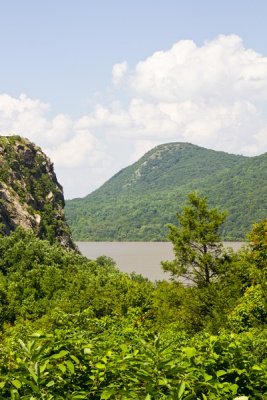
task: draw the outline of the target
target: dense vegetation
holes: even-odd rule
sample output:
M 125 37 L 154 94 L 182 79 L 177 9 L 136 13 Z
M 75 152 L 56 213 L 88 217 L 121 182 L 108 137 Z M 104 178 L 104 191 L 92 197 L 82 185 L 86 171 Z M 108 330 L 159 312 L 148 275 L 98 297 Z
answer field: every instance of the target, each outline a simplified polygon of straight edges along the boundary
M 66 216 L 75 240 L 112 241 L 166 241 L 167 232 L 166 223 L 175 223 L 177 211 L 180 211 L 188 193 L 196 190 L 209 198 L 212 206 L 227 209 L 229 215 L 221 229 L 221 235 L 226 240 L 244 240 L 245 234 L 250 230 L 253 223 L 264 218 L 266 214 L 267 202 L 266 180 L 267 162 L 267 154 L 252 158 L 215 151 L 184 143 L 171 143 L 156 147 L 145 155 L 136 163 L 122 170 L 97 190 L 84 198 L 71 200 L 66 202 Z
M 249 236 L 250 244 L 237 253 L 221 251 L 218 234 L 218 229 L 225 216 L 217 210 L 209 209 L 206 200 L 192 193 L 187 205 L 179 215 L 180 224 L 169 226 L 170 238 L 174 243 L 175 258 L 172 264 L 164 264 L 165 269 L 172 270 L 174 280 L 152 283 L 138 275 L 127 275 L 119 272 L 111 259 L 104 257 L 90 261 L 78 254 L 34 237 L 32 233 L 19 229 L 8 237 L 0 237 L 0 399 L 24 400 L 85 399 L 178 399 L 182 400 L 229 399 L 267 399 L 267 299 L 266 295 L 267 253 L 267 220 L 256 223 Z M 205 273 L 207 266 L 210 272 L 209 279 L 198 280 L 192 285 L 183 285 L 178 278 L 185 273 L 190 273 L 189 265 Z

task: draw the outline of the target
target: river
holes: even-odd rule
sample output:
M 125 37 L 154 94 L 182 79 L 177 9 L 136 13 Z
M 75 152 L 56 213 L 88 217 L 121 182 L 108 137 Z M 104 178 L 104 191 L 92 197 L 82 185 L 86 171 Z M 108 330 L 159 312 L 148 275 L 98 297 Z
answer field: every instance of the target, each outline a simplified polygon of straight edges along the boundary
M 162 271 L 161 266 L 161 261 L 173 259 L 172 243 L 166 242 L 76 242 L 77 245 L 83 255 L 90 259 L 94 259 L 103 255 L 110 257 L 114 260 L 121 271 L 129 273 L 134 272 L 141 274 L 152 281 L 167 279 L 169 278 L 169 274 Z M 233 248 L 234 250 L 238 250 L 244 243 L 240 242 L 224 242 L 224 246 Z

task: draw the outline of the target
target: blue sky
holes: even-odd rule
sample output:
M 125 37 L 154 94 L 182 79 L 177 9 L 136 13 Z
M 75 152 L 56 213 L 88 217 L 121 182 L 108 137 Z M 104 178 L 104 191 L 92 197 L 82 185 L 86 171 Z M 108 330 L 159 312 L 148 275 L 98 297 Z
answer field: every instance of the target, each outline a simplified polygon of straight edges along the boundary
M 254 155 L 267 151 L 267 112 L 266 108 L 267 48 L 267 0 L 227 0 L 223 1 L 199 0 L 176 1 L 172 0 L 105 0 L 52 0 L 1 1 L 0 26 L 1 71 L 0 96 L 0 129 L 2 134 L 18 133 L 29 138 L 42 147 L 51 157 L 67 198 L 85 195 L 100 185 L 119 169 L 134 161 L 154 145 L 170 141 L 189 141 L 202 146 L 235 153 Z

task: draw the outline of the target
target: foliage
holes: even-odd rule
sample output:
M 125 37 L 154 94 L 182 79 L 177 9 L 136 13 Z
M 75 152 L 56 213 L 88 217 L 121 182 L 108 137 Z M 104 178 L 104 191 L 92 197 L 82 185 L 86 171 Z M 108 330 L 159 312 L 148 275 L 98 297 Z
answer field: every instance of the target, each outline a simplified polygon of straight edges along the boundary
M 257 286 L 252 286 L 247 289 L 243 297 L 239 301 L 235 308 L 232 311 L 228 318 L 228 320 L 232 329 L 239 332 L 248 329 L 249 327 L 253 327 L 263 325 L 267 323 L 267 317 L 266 296 L 261 285 L 255 285 Z
M 235 307 L 231 312 L 228 318 L 231 328 L 237 331 L 245 330 L 249 327 L 253 327 L 266 324 L 267 322 L 267 299 L 266 290 L 267 286 L 266 282 L 267 274 L 267 220 L 254 224 L 252 231 L 248 236 L 250 242 L 246 251 L 243 256 L 244 265 L 246 265 L 249 285 L 243 294 L 239 299 Z
M 1 296 L 0 323 L 13 323 L 19 319 L 24 319 L 34 321 L 42 317 L 55 308 L 68 312 L 78 312 L 90 308 L 94 316 L 100 316 L 115 313 L 121 314 L 126 313 L 129 307 L 140 307 L 145 310 L 149 307 L 151 292 L 153 284 L 145 280 L 139 282 L 118 271 L 116 267 L 109 260 L 102 257 L 99 261 L 89 261 L 76 252 L 64 250 L 58 245 L 51 246 L 48 242 L 37 239 L 29 232 L 18 230 L 8 237 L 0 237 L 0 292 Z
M 138 275 L 120 273 L 111 258 L 101 257 L 91 262 L 74 251 L 68 251 L 59 246 L 37 238 L 31 233 L 20 229 L 6 237 L 0 237 L 0 312 L 1 322 L 0 345 L 0 399 L 7 400 L 143 399 L 148 400 L 178 399 L 183 400 L 232 400 L 238 398 L 261 400 L 267 397 L 267 319 L 264 282 L 265 270 L 264 257 L 266 249 L 261 240 L 265 235 L 265 225 L 261 223 L 256 225 L 250 235 L 253 239 L 250 246 L 235 255 L 231 254 L 220 267 L 219 274 L 206 285 L 187 286 L 179 282 L 162 281 L 154 284 Z M 192 194 L 191 200 L 203 210 L 210 212 L 204 199 Z M 196 220 L 194 226 L 200 232 L 206 222 L 199 225 Z M 214 238 L 212 230 L 204 232 L 209 239 Z M 217 212 L 207 215 L 218 216 L 222 219 L 223 215 Z M 192 211 L 192 205 L 185 210 Z
M 258 223 L 254 224 L 253 228 L 251 232 L 248 236 L 250 243 L 250 252 L 248 256 L 250 262 L 254 265 L 254 269 L 258 270 L 258 279 L 262 284 L 262 280 L 266 280 L 267 276 L 267 218 Z M 254 273 L 255 275 L 255 270 Z
M 188 204 L 177 217 L 180 226 L 168 225 L 170 231 L 169 238 L 173 245 L 175 257 L 174 261 L 168 261 L 162 262 L 164 271 L 170 271 L 173 277 L 183 278 L 188 282 L 192 282 L 199 287 L 208 286 L 214 278 L 218 276 L 220 267 L 224 261 L 223 256 L 223 247 L 218 234 L 218 231 L 225 219 L 226 213 L 220 212 L 216 209 L 208 209 L 207 198 L 203 198 L 192 192 L 188 197 Z
M 223 333 L 219 336 L 200 335 L 191 339 L 170 331 L 162 335 L 150 336 L 140 330 L 130 337 L 125 332 L 125 328 L 119 332 L 103 332 L 95 336 L 83 331 L 78 332 L 71 330 L 56 330 L 52 333 L 36 332 L 23 340 L 12 337 L 8 338 L 1 350 L 1 378 L 0 383 L 2 399 L 152 399 L 232 399 L 236 396 L 247 395 L 254 399 L 263 399 L 267 393 L 266 356 L 266 331 L 248 333 L 236 335 Z M 128 330 L 132 324 L 128 319 Z

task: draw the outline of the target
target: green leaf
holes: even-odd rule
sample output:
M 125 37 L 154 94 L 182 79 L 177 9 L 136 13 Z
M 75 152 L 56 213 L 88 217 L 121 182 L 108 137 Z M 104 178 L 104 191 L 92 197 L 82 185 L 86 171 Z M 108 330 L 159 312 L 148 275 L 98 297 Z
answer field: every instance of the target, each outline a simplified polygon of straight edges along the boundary
M 66 368 L 64 364 L 62 363 L 63 364 L 58 364 L 57 367 L 62 371 L 60 372 L 64 373 L 66 372 Z
M 29 352 L 28 348 L 27 348 L 25 343 L 20 339 L 18 339 L 18 340 L 20 344 L 20 345 L 25 352 L 28 353 L 29 353 Z
M 75 356 L 74 355 L 70 355 L 71 358 L 75 363 L 80 364 L 80 363 L 79 359 Z
M 104 390 L 102 394 L 101 395 L 101 400 L 105 400 L 110 398 L 115 392 L 115 389 L 111 388 L 109 389 Z
M 43 373 L 46 369 L 47 365 L 49 364 L 49 360 L 45 361 L 47 362 L 43 362 L 45 363 L 41 365 L 40 368 L 40 372 Z
M 206 382 L 212 379 L 212 375 L 211 375 L 204 373 L 203 375 L 204 379 Z
M 22 385 L 20 381 L 16 379 L 11 382 L 16 389 L 20 389 Z
M 253 367 L 252 365 L 252 370 L 258 371 L 262 371 L 262 368 L 260 366 L 256 365 L 254 365 Z
M 70 360 L 67 360 L 65 363 L 68 369 L 71 373 L 72 374 L 73 374 L 75 370 L 74 365 Z
M 46 386 L 46 387 L 50 387 L 55 385 L 55 383 L 52 379 L 52 381 L 48 382 Z
M 32 388 L 33 392 L 38 393 L 40 393 L 40 391 L 38 387 L 35 383 L 29 381 L 28 383 L 31 388 Z
M 45 332 L 40 331 L 36 331 L 38 332 L 33 332 L 35 333 L 31 334 L 31 337 L 36 338 L 40 338 L 45 337 L 47 336 L 43 333 Z
M 181 399 L 183 394 L 185 390 L 185 386 L 186 386 L 184 381 L 183 381 L 179 384 L 178 391 L 178 399 Z
M 62 358 L 70 352 L 66 350 L 62 350 L 58 353 L 54 354 L 49 358 L 55 359 L 59 359 Z
M 187 357 L 190 358 L 191 358 L 196 355 L 197 351 L 195 348 L 191 347 L 184 347 L 183 350 Z
M 230 390 L 231 390 L 233 395 L 235 395 L 237 393 L 238 389 L 239 388 L 237 384 L 233 384 L 230 386 Z
M 18 398 L 18 394 L 17 390 L 11 390 L 10 392 L 11 396 L 11 400 L 17 400 Z
M 121 350 L 125 353 L 129 350 L 128 349 L 127 345 L 123 344 L 120 345 Z
M 99 362 L 97 363 L 96 363 L 95 367 L 98 369 L 105 369 L 106 368 L 105 364 L 103 364 Z
M 227 372 L 223 370 L 220 370 L 216 372 L 216 376 L 219 377 L 224 375 L 228 373 Z

